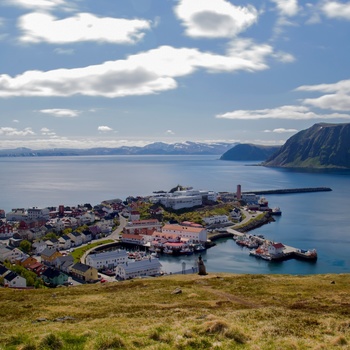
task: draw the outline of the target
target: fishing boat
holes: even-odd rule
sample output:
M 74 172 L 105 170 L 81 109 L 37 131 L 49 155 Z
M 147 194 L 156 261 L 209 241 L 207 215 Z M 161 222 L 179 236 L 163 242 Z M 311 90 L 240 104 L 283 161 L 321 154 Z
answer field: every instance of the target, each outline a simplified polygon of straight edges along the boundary
M 280 208 L 278 207 L 274 207 L 271 212 L 271 215 L 280 216 L 282 213 Z

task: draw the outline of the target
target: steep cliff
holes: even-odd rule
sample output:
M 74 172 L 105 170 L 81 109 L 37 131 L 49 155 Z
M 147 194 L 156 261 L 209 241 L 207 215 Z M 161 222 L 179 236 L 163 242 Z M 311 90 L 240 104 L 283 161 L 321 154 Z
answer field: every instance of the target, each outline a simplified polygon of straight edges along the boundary
M 350 123 L 338 124 L 319 123 L 314 125 L 308 129 L 299 132 L 287 140 L 280 150 L 273 155 L 262 164 L 266 166 L 281 167 L 310 168 L 350 168 Z

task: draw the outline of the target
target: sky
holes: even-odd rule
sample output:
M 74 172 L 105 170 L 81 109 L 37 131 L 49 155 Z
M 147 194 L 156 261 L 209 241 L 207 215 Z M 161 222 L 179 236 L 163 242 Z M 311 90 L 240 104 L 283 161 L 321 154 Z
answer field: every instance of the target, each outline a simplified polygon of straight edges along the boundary
M 248 143 L 271 145 L 280 145 L 297 132 L 308 128 L 317 123 L 350 123 L 350 1 L 254 0 L 250 1 L 202 0 L 0 0 L 0 149 L 27 147 L 34 149 L 141 146 L 154 142 L 176 143 L 186 141 Z

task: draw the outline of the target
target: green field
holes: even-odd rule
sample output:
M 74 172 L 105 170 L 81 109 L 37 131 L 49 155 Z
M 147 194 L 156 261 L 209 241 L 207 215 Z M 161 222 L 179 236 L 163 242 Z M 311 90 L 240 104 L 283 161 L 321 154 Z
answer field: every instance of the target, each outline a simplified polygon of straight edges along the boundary
M 176 275 L 101 284 L 36 290 L 0 289 L 0 349 L 73 349 L 91 349 L 95 350 L 120 349 L 266 349 L 350 349 L 350 274 L 301 276 L 209 274 L 207 276 L 189 275 Z M 182 293 L 173 293 L 178 287 Z

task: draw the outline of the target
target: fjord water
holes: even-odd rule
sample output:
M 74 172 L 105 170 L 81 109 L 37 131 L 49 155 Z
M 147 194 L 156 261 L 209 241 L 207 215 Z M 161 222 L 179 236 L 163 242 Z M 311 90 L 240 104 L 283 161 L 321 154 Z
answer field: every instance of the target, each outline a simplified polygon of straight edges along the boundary
M 318 252 L 318 259 L 316 263 L 293 260 L 276 263 L 267 262 L 250 256 L 248 250 L 237 246 L 231 238 L 218 241 L 217 245 L 202 254 L 208 272 L 259 273 L 313 274 L 322 273 L 350 273 L 350 171 L 307 171 L 261 167 L 247 162 L 220 161 L 217 156 L 93 156 L 91 157 L 46 157 L 0 158 L 0 208 L 7 212 L 14 208 L 19 208 L 82 204 L 84 203 L 97 204 L 106 199 L 119 198 L 124 199 L 128 196 L 149 195 L 154 191 L 163 190 L 167 191 L 178 184 L 200 189 L 235 192 L 237 184 L 241 184 L 242 191 L 310 187 L 330 187 L 332 191 L 326 192 L 274 195 L 266 196 L 271 207 L 280 205 L 282 217 L 276 217 L 276 221 L 254 230 L 251 234 L 261 234 L 272 240 L 303 249 L 316 248 Z M 186 269 L 191 269 L 198 256 L 192 256 L 176 258 L 167 256 L 160 259 L 166 272 L 182 271 L 182 263 L 186 262 Z

